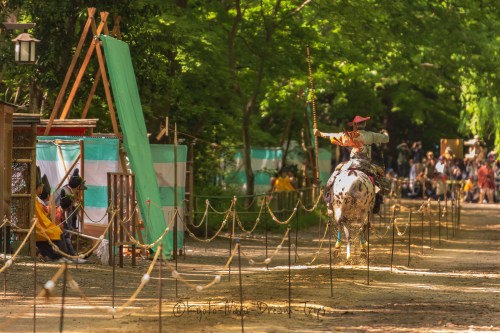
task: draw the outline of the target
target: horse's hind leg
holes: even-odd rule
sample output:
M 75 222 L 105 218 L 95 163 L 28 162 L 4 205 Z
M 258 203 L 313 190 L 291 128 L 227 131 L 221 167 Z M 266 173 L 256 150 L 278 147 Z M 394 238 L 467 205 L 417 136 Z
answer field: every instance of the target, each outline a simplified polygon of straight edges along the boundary
M 346 251 L 346 260 L 349 260 L 351 256 L 351 239 L 348 227 L 344 224 L 343 226 L 345 235 L 347 240 Z

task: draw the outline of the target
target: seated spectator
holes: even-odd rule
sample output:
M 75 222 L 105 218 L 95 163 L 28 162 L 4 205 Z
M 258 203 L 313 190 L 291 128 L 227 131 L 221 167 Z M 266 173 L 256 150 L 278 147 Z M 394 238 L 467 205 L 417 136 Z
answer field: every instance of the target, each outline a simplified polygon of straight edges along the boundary
M 477 195 L 478 197 L 479 189 L 475 181 L 474 176 L 470 176 L 464 186 L 463 191 L 464 198 L 463 201 L 469 203 L 477 202 L 478 200 Z
M 40 208 L 42 209 L 45 216 L 50 221 L 44 221 L 47 223 L 52 223 L 54 227 L 63 230 L 59 240 L 50 238 L 53 243 L 57 245 L 60 250 L 65 253 L 72 256 L 76 256 L 76 252 L 73 247 L 69 233 L 65 227 L 65 222 L 66 218 L 64 210 L 69 208 L 72 203 L 70 197 L 66 196 L 64 190 L 61 191 L 61 207 L 55 207 L 55 224 L 50 217 L 50 212 L 53 210 L 50 205 L 50 196 L 51 187 L 45 174 L 42 178 L 42 190 L 37 192 L 38 196 L 38 203 Z M 44 257 L 54 260 L 58 260 L 62 257 L 60 253 L 56 253 L 50 244 L 50 249 L 47 249 L 47 244 L 41 242 L 37 242 L 37 246 Z M 86 260 L 79 258 L 73 260 L 73 262 L 80 263 L 85 263 Z M 44 216 L 40 216 L 41 219 L 44 219 Z M 70 260 L 66 260 L 67 262 L 71 262 Z
M 55 224 L 48 216 L 48 210 L 43 199 L 39 196 L 43 197 L 44 187 L 40 173 L 39 167 L 37 167 L 36 188 L 35 211 L 36 223 L 35 227 L 36 233 L 36 245 L 41 255 L 45 260 L 67 262 L 62 256 L 61 254 L 55 251 L 49 241 L 51 241 L 59 247 L 63 247 L 61 240 L 62 231 L 60 227 Z
M 276 179 L 274 187 L 274 191 L 277 192 L 289 191 L 293 191 L 295 190 L 290 181 L 290 179 L 287 174 L 286 168 L 282 168 L 279 174 L 279 177 Z

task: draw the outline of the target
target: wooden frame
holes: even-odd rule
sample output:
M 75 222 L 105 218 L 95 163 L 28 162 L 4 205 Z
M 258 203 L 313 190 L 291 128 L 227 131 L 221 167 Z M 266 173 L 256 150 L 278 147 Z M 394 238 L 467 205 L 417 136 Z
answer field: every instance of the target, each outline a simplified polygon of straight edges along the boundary
M 52 126 L 60 110 L 62 110 L 58 120 L 67 120 L 77 91 L 90 61 L 95 51 L 100 68 L 96 71 L 94 83 L 91 89 L 82 114 L 82 119 L 86 118 L 93 97 L 98 84 L 102 81 L 104 88 L 109 110 L 114 134 L 119 137 L 119 131 L 110 88 L 110 84 L 106 72 L 105 59 L 101 47 L 101 43 L 98 37 L 102 33 L 109 35 L 107 21 L 109 14 L 108 12 L 100 12 L 100 24 L 97 26 L 95 20 L 96 8 L 91 7 L 87 9 L 88 13 L 88 18 L 86 22 L 74 55 L 71 62 L 53 108 L 47 125 L 44 132 L 45 136 L 49 134 Z M 78 71 L 74 82 L 63 106 L 62 105 L 71 78 L 77 62 L 79 58 L 85 41 L 91 29 L 92 33 L 92 41 L 87 50 L 81 66 Z M 116 36 L 121 37 L 119 25 L 120 21 L 120 16 L 114 17 L 114 24 L 112 34 Z

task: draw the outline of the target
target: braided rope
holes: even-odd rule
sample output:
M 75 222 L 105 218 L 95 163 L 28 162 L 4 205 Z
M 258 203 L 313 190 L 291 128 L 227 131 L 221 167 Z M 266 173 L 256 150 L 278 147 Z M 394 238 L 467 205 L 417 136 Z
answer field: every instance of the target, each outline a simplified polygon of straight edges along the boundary
M 235 210 L 236 218 L 236 219 L 241 230 L 246 233 L 249 234 L 253 233 L 255 230 L 260 221 L 260 218 L 262 214 L 263 210 L 263 208 L 266 204 L 267 200 L 265 199 L 264 199 L 254 225 L 251 229 L 252 230 L 246 230 L 243 225 L 242 222 L 239 217 L 239 215 Z
M 17 250 L 11 258 L 6 261 L 0 270 L 0 273 L 4 272 L 5 270 L 11 266 L 21 250 L 24 246 L 29 238 L 29 237 L 33 231 L 36 225 L 34 222 L 33 224 L 29 230 L 23 241 Z
M 214 279 L 209 283 L 203 286 L 201 285 L 195 285 L 191 283 L 186 279 L 166 260 L 166 266 L 170 269 L 173 278 L 180 281 L 187 286 L 199 292 L 212 286 L 217 283 L 221 282 L 221 275 L 215 275 Z M 227 270 L 237 252 L 238 248 L 240 248 L 240 244 L 237 243 L 231 253 L 231 254 L 226 263 L 221 270 L 222 271 Z
M 323 237 L 320 242 L 318 250 L 316 251 L 314 256 L 312 260 L 306 264 L 311 265 L 316 261 L 316 260 L 320 254 L 321 250 L 322 250 L 323 244 L 326 238 L 327 234 L 327 233 L 330 229 L 330 223 L 327 223 L 325 229 L 325 231 Z
M 122 306 L 113 308 L 110 309 L 112 313 L 122 311 L 132 303 L 134 302 L 139 294 L 142 290 L 144 286 L 148 283 L 150 279 L 150 275 L 155 265 L 159 255 L 159 254 L 163 251 L 160 250 L 156 251 L 156 252 L 150 265 L 148 268 L 147 273 L 145 273 L 141 279 L 141 283 L 129 299 Z
M 227 212 L 227 214 L 224 219 L 221 225 L 213 237 L 206 239 L 201 239 L 196 236 L 182 220 L 181 221 L 189 235 L 189 236 L 198 241 L 208 243 L 212 241 L 221 233 L 223 228 L 226 226 L 227 222 L 228 219 L 231 214 L 231 212 Z
M 241 254 L 246 258 L 249 260 L 249 264 L 253 265 L 256 264 L 269 264 L 274 256 L 282 249 L 282 246 L 289 234 L 291 229 L 287 227 L 287 230 L 282 238 L 280 242 L 276 247 L 276 248 L 271 255 L 261 262 L 257 262 L 248 255 L 245 254 L 243 250 L 241 250 Z
M 104 236 L 108 231 L 112 223 L 108 222 L 108 224 L 105 229 L 104 231 L 99 237 L 96 243 L 88 250 L 86 252 L 75 255 L 70 255 L 60 249 L 50 238 L 46 233 L 44 229 L 40 230 L 42 234 L 47 240 L 51 246 L 53 250 L 64 257 L 72 259 L 84 258 L 92 253 L 95 249 L 99 247 L 100 243 L 104 240 Z M 116 209 L 113 214 L 113 218 L 116 213 Z
M 320 190 L 320 192 L 318 196 L 315 200 L 316 201 L 310 209 L 306 208 L 302 201 L 301 196 L 300 196 L 299 200 L 300 204 L 300 206 L 304 211 L 309 212 L 313 212 L 317 207 L 319 203 L 321 198 L 322 198 L 324 194 L 323 190 Z
M 36 295 L 36 299 L 47 296 L 50 296 L 50 292 L 52 291 L 55 286 L 55 284 L 60 277 L 66 269 L 65 265 L 61 265 L 51 279 L 46 282 L 43 289 Z M 21 311 L 16 314 L 9 314 L 9 318 L 4 322 L 0 326 L 0 331 L 4 332 L 6 328 L 15 323 L 19 319 L 24 316 L 27 311 L 32 308 L 32 305 L 27 305 L 23 307 L 27 310 L 21 312 Z
M 276 223 L 284 225 L 290 224 L 289 223 L 294 216 L 297 212 L 299 203 L 299 201 L 298 201 L 293 210 L 291 214 L 286 220 L 282 221 L 279 220 L 272 211 L 268 204 L 267 206 L 268 210 L 268 211 L 271 217 Z
M 123 221 L 119 221 L 125 231 L 127 235 L 134 244 L 142 248 L 147 249 L 151 248 L 157 245 L 166 235 L 170 230 L 171 226 L 175 223 L 175 218 L 178 214 L 178 210 L 175 210 L 167 226 L 163 232 L 153 243 L 145 244 L 142 243 L 137 240 L 123 224 Z

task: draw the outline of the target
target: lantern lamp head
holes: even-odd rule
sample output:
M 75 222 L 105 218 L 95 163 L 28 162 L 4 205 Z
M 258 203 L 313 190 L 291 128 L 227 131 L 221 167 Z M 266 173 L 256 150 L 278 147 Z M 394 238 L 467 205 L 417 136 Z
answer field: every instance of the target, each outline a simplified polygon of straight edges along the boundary
M 41 41 L 36 39 L 30 34 L 25 31 L 11 41 L 15 43 L 15 62 L 19 64 L 32 64 L 36 62 L 36 43 Z

